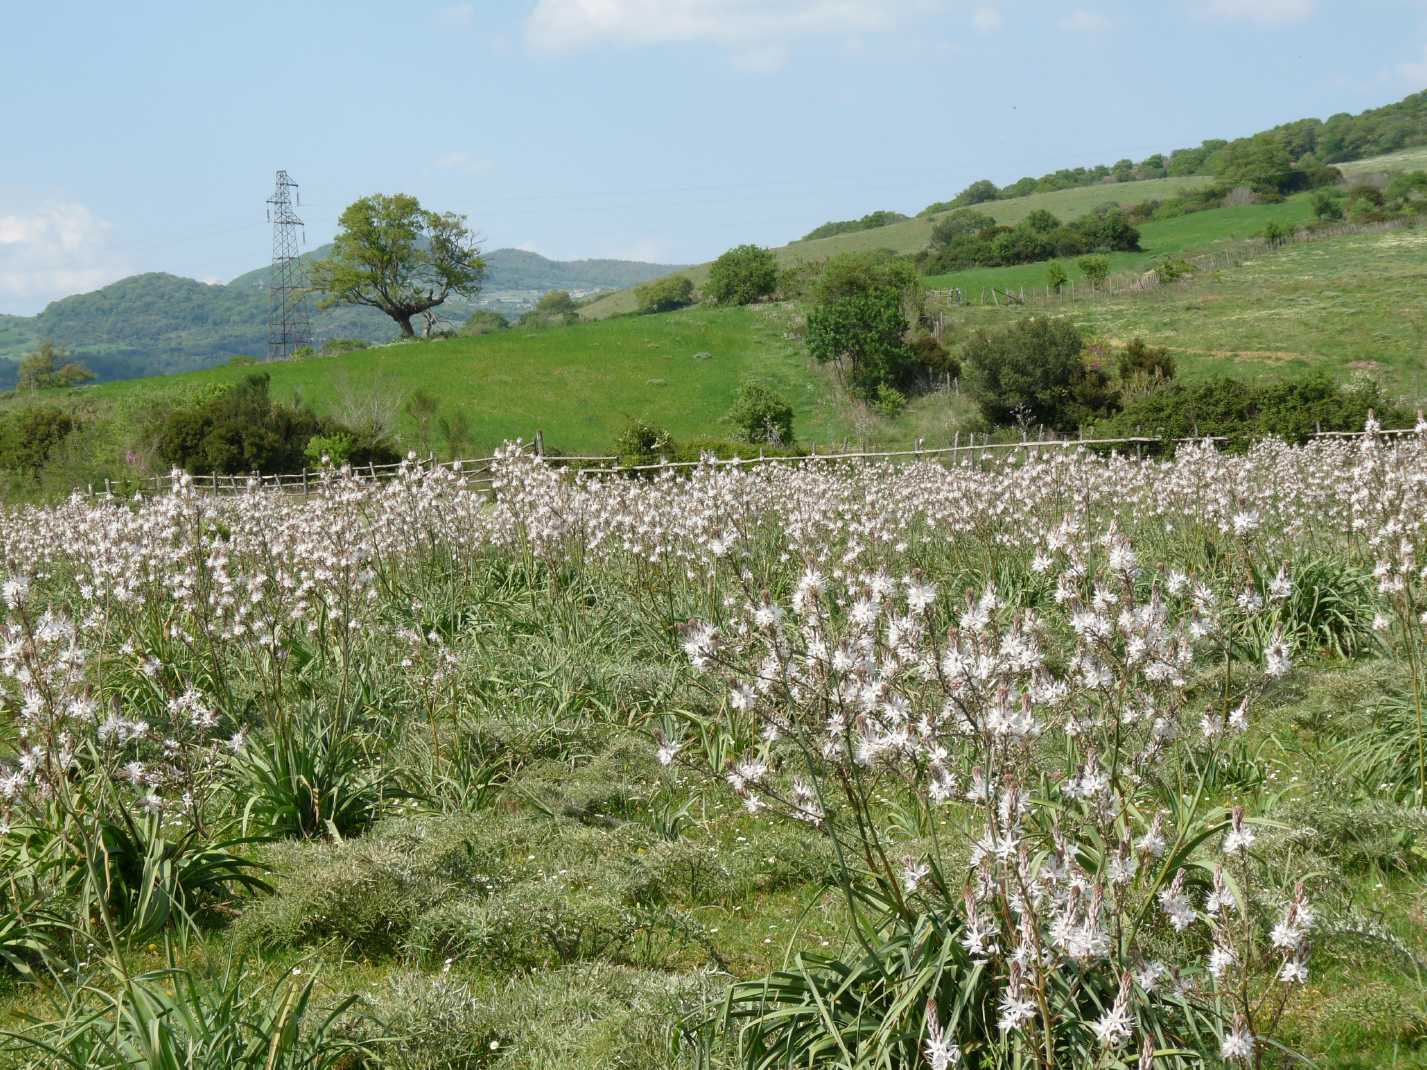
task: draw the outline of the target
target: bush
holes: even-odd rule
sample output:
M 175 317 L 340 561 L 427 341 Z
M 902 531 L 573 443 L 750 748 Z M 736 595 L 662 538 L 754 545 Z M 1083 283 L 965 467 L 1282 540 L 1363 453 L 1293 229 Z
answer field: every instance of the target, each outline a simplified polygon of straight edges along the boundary
M 1342 220 L 1344 216 L 1344 212 L 1341 196 L 1334 191 L 1322 189 L 1315 192 L 1312 197 L 1312 202 L 1315 218 L 1321 221 L 1330 222 Z
M 51 455 L 77 427 L 74 419 L 65 411 L 55 406 L 37 405 L 10 411 L 0 418 L 0 469 L 13 470 L 32 478 L 36 477 Z
M 816 240 L 841 234 L 879 228 L 909 219 L 909 217 L 896 211 L 882 210 L 869 213 L 857 220 L 837 221 L 825 223 L 797 240 L 802 241 Z
M 1104 284 L 1110 273 L 1110 262 L 1107 256 L 1096 255 L 1082 257 L 1076 262 L 1083 275 L 1090 281 L 1093 288 L 1097 289 Z
M 510 325 L 506 317 L 497 312 L 489 310 L 477 310 L 464 322 L 459 331 L 460 336 L 475 337 L 506 330 Z
M 1072 323 L 1062 319 L 1028 318 L 995 332 L 977 332 L 966 344 L 963 355 L 967 373 L 967 388 L 987 420 L 995 424 L 1018 423 L 1024 425 L 1040 424 L 1059 430 L 1072 430 L 1083 420 L 1104 411 L 1112 402 L 1103 371 L 1087 368 L 1081 358 L 1084 342 Z
M 1176 362 L 1166 346 L 1149 346 L 1142 338 L 1135 337 L 1121 350 L 1118 357 L 1118 374 L 1122 381 L 1137 380 L 1159 382 L 1174 379 Z
M 1290 224 L 1285 224 L 1275 221 L 1267 224 L 1263 232 L 1263 236 L 1267 244 L 1272 248 L 1279 248 L 1288 242 L 1296 232 L 1296 228 Z
M 1343 389 L 1321 372 L 1299 382 L 1252 384 L 1226 377 L 1190 385 L 1174 382 L 1126 403 L 1121 414 L 1105 426 L 1112 433 L 1146 433 L 1176 439 L 1223 435 L 1235 449 L 1261 437 L 1276 436 L 1301 444 L 1317 430 L 1361 431 L 1370 410 L 1375 411 L 1384 427 L 1412 425 L 1411 415 L 1386 400 L 1371 380 Z
M 873 407 L 882 416 L 888 418 L 894 418 L 904 410 L 907 404 L 907 396 L 900 391 L 884 382 L 878 386 L 876 397 L 873 401 Z
M 634 289 L 639 314 L 663 313 L 685 307 L 694 302 L 694 284 L 688 276 L 674 275 L 645 284 Z
M 642 464 L 656 462 L 660 455 L 666 455 L 674 450 L 673 437 L 667 429 L 638 418 L 629 421 L 616 439 L 614 449 L 624 464 Z
M 399 459 L 394 448 L 375 430 L 354 429 L 317 417 L 310 409 L 274 402 L 269 395 L 269 375 L 255 374 L 211 397 L 171 411 L 152 428 L 154 453 L 167 465 L 193 473 L 240 474 L 250 472 L 292 472 L 306 467 L 308 445 L 317 436 L 347 436 L 348 460 L 354 463 L 391 463 Z
M 767 388 L 754 384 L 745 384 L 725 418 L 734 425 L 743 441 L 756 444 L 789 445 L 794 441 L 793 428 L 793 410 L 788 402 Z
M 566 290 L 550 290 L 543 295 L 532 309 L 523 314 L 519 320 L 519 325 L 525 327 L 569 326 L 578 320 L 578 305 Z
M 323 356 L 335 356 L 367 349 L 371 346 L 370 342 L 361 338 L 332 338 L 322 343 L 319 353 Z
M 778 285 L 778 268 L 773 252 L 750 243 L 731 248 L 715 260 L 711 266 L 705 291 L 715 303 L 723 305 L 745 305 L 768 297 L 775 293 Z

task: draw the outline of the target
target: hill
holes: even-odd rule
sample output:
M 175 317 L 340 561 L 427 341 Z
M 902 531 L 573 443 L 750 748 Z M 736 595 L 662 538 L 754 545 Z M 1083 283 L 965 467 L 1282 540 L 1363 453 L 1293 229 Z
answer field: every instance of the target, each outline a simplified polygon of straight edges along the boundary
M 637 417 L 666 427 L 680 443 L 729 436 L 722 421 L 743 382 L 766 383 L 793 404 L 797 437 L 824 450 L 850 441 L 905 448 L 919 438 L 938 445 L 980 425 L 967 398 L 945 389 L 916 398 L 893 419 L 851 401 L 830 370 L 812 364 L 800 339 L 801 315 L 795 306 L 774 304 L 734 308 L 696 307 L 665 315 L 620 317 L 543 330 L 522 329 L 474 338 L 393 344 L 337 356 L 266 365 L 275 397 L 306 402 L 320 413 L 353 423 L 374 417 L 393 429 L 402 447 L 445 456 L 482 454 L 504 440 L 543 431 L 549 448 L 573 452 L 607 452 L 628 420 Z M 1227 373 L 1242 379 L 1297 378 L 1322 369 L 1340 381 L 1368 375 L 1410 408 L 1427 399 L 1427 319 L 1416 309 L 1427 282 L 1427 233 L 1417 228 L 1316 240 L 1257 255 L 1238 266 L 1205 272 L 1151 292 L 1095 299 L 1057 309 L 1106 349 L 1137 336 L 1171 347 L 1185 380 Z M 146 452 L 145 427 L 152 414 L 250 374 L 254 368 L 221 367 L 171 376 L 115 381 L 43 396 L 74 410 L 87 429 L 71 467 L 53 473 L 53 490 L 142 469 Z M 1151 234 L 1167 245 L 1253 226 L 1252 212 L 1302 212 L 1302 198 L 1279 205 L 1218 209 L 1158 224 Z M 954 349 L 977 327 L 999 325 L 1029 310 L 988 306 L 956 308 L 947 319 L 948 342 Z M 406 407 L 417 390 L 437 400 L 438 416 L 465 422 L 460 442 L 447 439 L 435 419 L 423 426 Z
M 1159 179 L 1077 188 L 977 204 L 977 209 L 994 217 L 998 223 L 1014 224 L 1038 209 L 1048 210 L 1063 220 L 1074 219 L 1107 204 L 1127 204 L 1152 199 L 1162 199 L 1209 184 L 1210 178 L 1197 176 Z M 927 246 L 933 227 L 942 214 L 934 214 L 872 229 L 849 232 L 826 238 L 796 241 L 773 250 L 780 263 L 785 266 L 824 259 L 837 253 L 871 249 L 888 249 L 900 253 L 916 253 Z M 635 301 L 632 291 L 625 290 L 592 301 L 581 312 L 586 318 L 595 319 L 634 311 Z M 701 284 L 707 276 L 707 263 L 679 271 Z
M 162 272 L 127 277 L 94 292 L 67 297 L 51 303 L 37 317 L 0 317 L 0 383 L 13 380 L 13 361 L 44 337 L 70 348 L 104 380 L 173 373 L 214 365 L 238 354 L 262 355 L 266 344 L 268 266 L 242 275 L 225 285 L 212 285 Z M 526 250 L 500 249 L 487 254 L 487 281 L 477 301 L 452 300 L 442 309 L 444 317 L 458 323 L 478 307 L 514 315 L 529 308 L 548 289 L 567 289 L 580 296 L 631 286 L 669 272 L 673 266 L 614 260 L 554 261 Z M 313 312 L 315 338 L 353 337 L 373 341 L 390 341 L 397 332 L 389 319 L 373 309 L 343 308 Z M 305 258 L 326 256 L 331 246 L 320 247 Z

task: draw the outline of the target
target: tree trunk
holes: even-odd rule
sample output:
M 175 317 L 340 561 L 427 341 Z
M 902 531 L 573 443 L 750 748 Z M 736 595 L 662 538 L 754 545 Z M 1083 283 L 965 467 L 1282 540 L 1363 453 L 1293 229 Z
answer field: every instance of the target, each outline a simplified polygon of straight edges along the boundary
M 398 325 L 404 338 L 410 338 L 415 336 L 410 315 L 396 314 L 391 315 Z

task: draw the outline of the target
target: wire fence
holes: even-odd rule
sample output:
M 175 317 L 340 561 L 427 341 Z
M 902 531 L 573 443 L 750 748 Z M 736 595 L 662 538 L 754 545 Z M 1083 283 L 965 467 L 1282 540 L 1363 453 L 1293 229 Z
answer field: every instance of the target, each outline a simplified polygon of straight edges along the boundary
M 1134 453 L 1139 456 L 1171 446 L 1225 443 L 1226 436 L 1198 435 L 1176 438 L 1152 435 L 1104 437 L 1059 434 L 1043 429 L 1010 440 L 986 434 L 956 432 L 949 446 L 929 446 L 920 438 L 912 448 L 895 450 L 831 449 L 820 452 L 814 445 L 805 454 L 766 454 L 760 449 L 757 456 L 725 458 L 707 457 L 689 461 L 663 459 L 647 463 L 621 464 L 617 455 L 547 453 L 540 432 L 526 447 L 552 467 L 569 468 L 591 477 L 634 475 L 646 477 L 700 467 L 733 468 L 787 464 L 969 460 L 972 464 L 992 459 L 1074 449 Z M 306 469 L 299 473 L 230 475 L 206 474 L 189 476 L 193 488 L 218 495 L 267 490 L 303 495 L 315 492 L 330 475 L 330 469 Z M 444 469 L 461 474 L 466 490 L 490 494 L 494 488 L 494 455 L 441 461 L 432 456 L 389 464 L 353 466 L 353 474 L 376 485 L 399 478 L 415 466 L 427 470 Z M 157 496 L 172 487 L 172 476 L 150 476 L 88 485 L 88 496 L 129 497 L 139 493 Z M 1362 438 L 1370 432 L 1324 431 L 1319 429 L 1309 439 Z M 1422 433 L 1421 413 L 1417 427 L 1376 430 L 1370 434 L 1390 437 Z

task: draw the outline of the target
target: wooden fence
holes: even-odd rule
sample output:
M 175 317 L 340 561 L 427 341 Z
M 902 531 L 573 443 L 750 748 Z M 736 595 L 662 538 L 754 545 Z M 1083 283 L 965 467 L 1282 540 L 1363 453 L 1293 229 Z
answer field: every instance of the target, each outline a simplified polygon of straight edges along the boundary
M 761 450 L 757 457 L 679 461 L 663 460 L 648 464 L 620 465 L 618 456 L 546 454 L 541 435 L 528 447 L 552 467 L 571 467 L 591 476 L 611 476 L 685 470 L 705 465 L 722 468 L 737 468 L 773 464 L 828 463 L 949 459 L 963 456 L 975 463 L 1021 451 L 1029 453 L 1081 448 L 1142 453 L 1161 446 L 1225 442 L 1225 436 L 1198 436 L 1170 439 L 1149 435 L 1103 438 L 1058 435 L 1044 430 L 1012 440 L 995 441 L 990 435 L 954 434 L 951 446 L 927 447 L 920 438 L 912 449 L 892 450 L 837 450 L 818 452 L 815 445 L 804 455 L 765 455 Z M 309 494 L 322 484 L 323 471 L 307 469 L 297 474 L 199 475 L 190 477 L 194 487 L 215 494 L 238 494 L 261 488 L 297 494 Z M 439 462 L 431 455 L 414 463 L 426 468 L 441 468 L 459 472 L 466 478 L 466 489 L 486 493 L 493 489 L 492 456 Z M 170 476 L 156 476 L 138 480 L 107 481 L 87 487 L 89 496 L 131 496 L 135 493 L 161 494 L 171 486 Z M 394 479 L 412 464 L 410 460 L 393 464 L 357 466 L 354 471 L 359 476 L 376 484 Z M 1367 432 L 1318 431 L 1310 438 L 1333 439 L 1363 437 Z M 1377 434 L 1387 436 L 1419 434 L 1418 427 L 1380 430 Z

